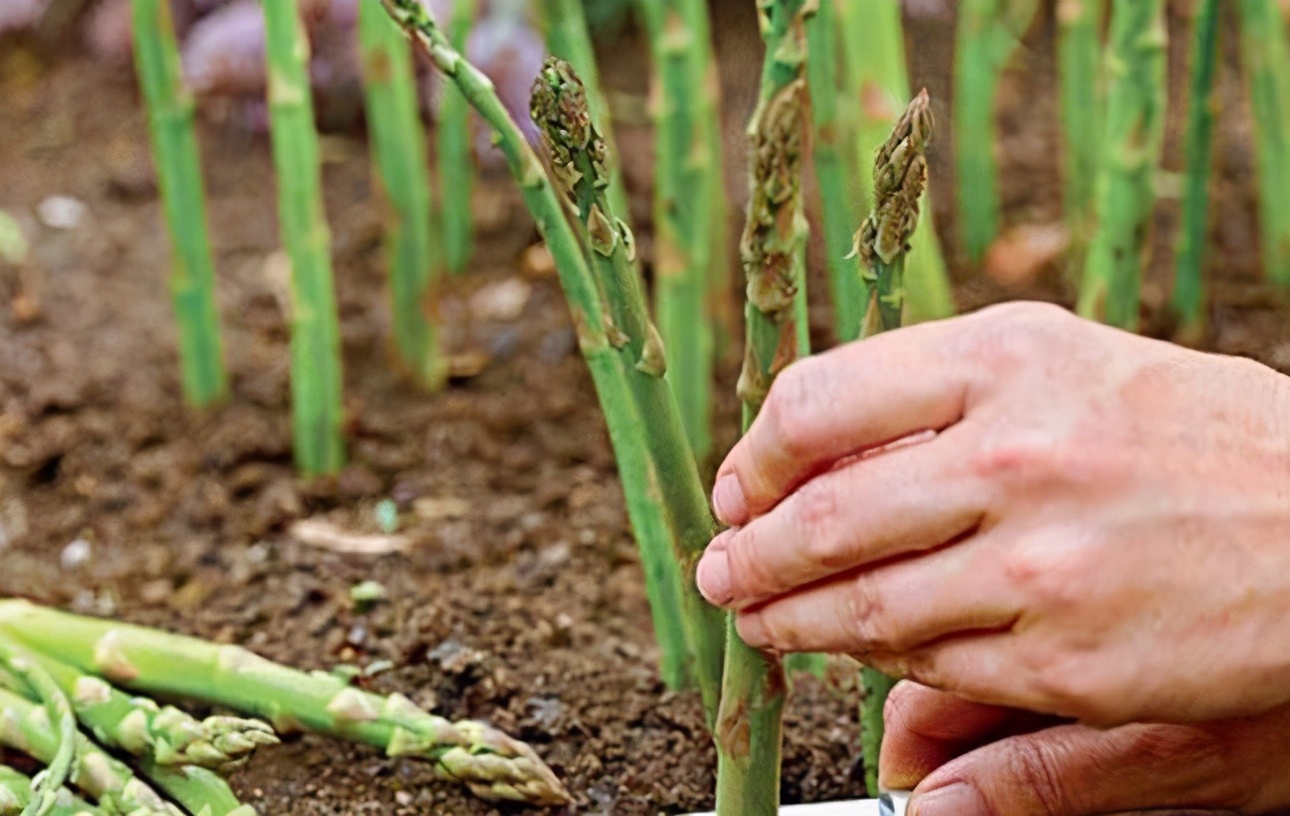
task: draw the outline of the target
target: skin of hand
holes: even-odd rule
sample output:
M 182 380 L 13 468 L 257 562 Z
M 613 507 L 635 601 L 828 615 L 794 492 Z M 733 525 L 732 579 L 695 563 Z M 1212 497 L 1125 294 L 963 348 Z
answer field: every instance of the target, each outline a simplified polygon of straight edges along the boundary
M 1290 702 L 1290 380 L 1253 361 L 1200 353 L 1082 320 L 1053 305 L 1017 303 L 886 333 L 795 363 L 780 374 L 754 424 L 719 468 L 712 501 L 719 519 L 733 527 L 714 538 L 698 566 L 699 589 L 714 604 L 736 610 L 739 634 L 751 645 L 775 650 L 847 653 L 880 670 L 980 702 L 1055 714 L 1104 727 L 1133 722 L 1195 722 L 1261 714 Z
M 1190 810 L 1259 814 L 1287 812 L 1290 802 L 1290 706 L 1257 716 L 1195 725 L 1129 725 L 1107 730 L 1037 717 L 1031 713 L 976 703 L 905 681 L 896 686 L 887 700 L 880 777 L 884 787 L 914 790 L 909 816 L 1074 816 L 1168 809 L 1173 813 Z

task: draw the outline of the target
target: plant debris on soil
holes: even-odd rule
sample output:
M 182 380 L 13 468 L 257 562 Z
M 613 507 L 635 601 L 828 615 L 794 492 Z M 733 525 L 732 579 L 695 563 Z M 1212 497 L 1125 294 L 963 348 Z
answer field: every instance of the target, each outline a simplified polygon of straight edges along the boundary
M 399 378 L 387 349 L 389 318 L 380 247 L 380 218 L 363 141 L 350 133 L 324 136 L 324 174 L 342 323 L 351 463 L 336 479 L 300 481 L 290 452 L 286 297 L 267 140 L 229 125 L 206 124 L 201 133 L 227 353 L 236 392 L 228 405 L 200 414 L 183 406 L 165 276 L 169 258 L 143 117 L 129 71 L 105 69 L 82 57 L 0 49 L 0 207 L 19 218 L 32 242 L 32 258 L 0 272 L 0 593 L 238 644 L 299 668 L 373 667 L 357 681 L 383 692 L 397 691 L 444 717 L 484 719 L 533 745 L 577 797 L 567 813 L 641 816 L 711 808 L 715 758 L 695 692 L 667 693 L 657 679 L 647 604 L 605 430 L 552 270 L 534 259 L 535 234 L 507 177 L 487 178 L 473 203 L 480 230 L 478 252 L 467 277 L 446 283 L 436 305 L 460 378 L 430 397 Z M 389 759 L 368 748 L 306 735 L 262 751 L 232 779 L 235 789 L 265 816 L 383 813 L 516 814 L 529 810 L 479 801 L 415 761 Z M 1211 298 L 1216 303 L 1208 347 L 1290 369 L 1290 315 L 1258 274 L 1248 127 L 1236 103 L 1219 128 Z M 1009 223 L 1055 223 L 1060 217 L 1050 20 L 1039 20 L 999 100 Z M 788 715 L 783 782 L 786 803 L 862 796 L 853 666 L 840 660 L 825 679 L 796 677 Z M 994 283 L 957 264 L 959 304 L 966 309 L 1008 297 L 1069 298 L 1059 267 L 1048 257 Z M 914 82 L 930 87 L 939 118 L 948 122 L 951 19 L 925 19 L 908 30 L 919 46 Z M 720 4 L 721 52 L 739 59 L 726 69 L 729 142 L 736 146 L 748 96 L 736 74 L 757 40 L 750 16 Z M 1148 307 L 1160 309 L 1171 267 L 1176 201 L 1164 201 L 1157 222 L 1157 250 L 1143 294 Z M 948 138 L 932 147 L 936 211 L 944 237 L 953 237 Z M 84 204 L 75 223 L 43 223 L 36 213 L 52 195 Z M 630 179 L 649 144 L 630 126 L 622 136 Z M 1174 18 L 1173 88 L 1181 88 L 1178 61 L 1185 21 Z M 1219 87 L 1229 100 L 1240 91 L 1229 53 Z M 737 423 L 730 396 L 720 437 L 728 443 Z M 1178 165 L 1176 105 L 1167 166 Z M 609 64 L 606 76 L 632 75 L 631 66 Z M 743 178 L 732 148 L 732 186 Z

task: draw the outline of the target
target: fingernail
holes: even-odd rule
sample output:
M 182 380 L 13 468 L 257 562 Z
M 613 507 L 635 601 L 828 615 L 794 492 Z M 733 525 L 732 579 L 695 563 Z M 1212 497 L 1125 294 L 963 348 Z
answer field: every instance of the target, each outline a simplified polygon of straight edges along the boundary
M 714 486 L 712 497 L 714 513 L 721 522 L 728 525 L 743 525 L 747 520 L 748 509 L 746 498 L 737 477 L 733 474 L 728 474 L 719 478 Z
M 965 783 L 954 783 L 946 787 L 916 794 L 910 802 L 909 816 L 991 816 L 991 812 L 978 791 L 973 787 Z
M 720 606 L 727 604 L 732 598 L 731 582 L 727 552 L 724 543 L 718 543 L 724 538 L 720 536 L 713 543 L 700 561 L 696 573 L 696 582 L 701 593 L 710 603 Z

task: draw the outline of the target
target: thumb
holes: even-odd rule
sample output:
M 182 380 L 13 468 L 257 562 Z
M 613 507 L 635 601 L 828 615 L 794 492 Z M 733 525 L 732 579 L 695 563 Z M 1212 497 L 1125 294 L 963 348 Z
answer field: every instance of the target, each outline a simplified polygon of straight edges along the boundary
M 1200 726 L 1131 725 L 1107 731 L 1076 725 L 1065 725 L 998 741 L 951 761 L 923 780 L 910 803 L 912 816 L 1081 816 L 1163 808 L 1223 809 L 1262 813 L 1261 805 L 1286 806 L 1290 800 L 1270 802 L 1269 781 L 1281 778 L 1290 755 L 1290 740 L 1285 735 L 1283 718 L 1279 745 L 1269 744 L 1267 729 L 1250 728 L 1249 720 Z

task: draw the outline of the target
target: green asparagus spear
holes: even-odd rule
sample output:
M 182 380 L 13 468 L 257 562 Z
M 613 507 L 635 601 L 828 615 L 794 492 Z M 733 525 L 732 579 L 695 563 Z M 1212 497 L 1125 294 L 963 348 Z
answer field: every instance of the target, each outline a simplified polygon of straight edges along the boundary
M 395 343 L 399 358 L 420 383 L 432 389 L 442 384 L 447 369 L 438 349 L 428 301 L 438 264 L 432 232 L 431 191 L 425 135 L 418 113 L 411 50 L 405 38 L 377 2 L 359 4 L 359 36 L 362 49 L 366 104 L 374 161 L 387 204 L 386 238 Z
M 437 163 L 440 186 L 439 219 L 442 224 L 445 260 L 450 273 L 459 274 L 465 271 L 473 248 L 473 222 L 471 205 L 474 165 L 470 136 L 470 106 L 457 88 L 451 82 L 445 82 L 436 131 Z M 447 35 L 454 48 L 463 51 L 475 16 L 476 0 L 452 0 L 451 12 L 447 25 Z
M 1218 52 L 1217 46 L 1219 5 L 1218 0 L 1204 0 L 1195 18 L 1191 53 L 1190 90 L 1185 138 L 1185 174 L 1182 218 L 1171 305 L 1180 322 L 1180 331 L 1185 336 L 1195 339 L 1203 329 L 1205 304 L 1203 271 L 1208 219 L 1208 191 L 1212 162 L 1212 138 L 1215 116 L 1215 101 L 1212 95 L 1212 87 Z
M 529 747 L 480 722 L 452 722 L 425 712 L 401 695 L 382 697 L 346 685 L 339 677 L 323 672 L 305 673 L 276 664 L 244 649 L 122 623 L 62 613 L 17 600 L 0 600 L 0 632 L 30 649 L 126 688 L 146 693 L 182 697 L 223 706 L 268 720 L 279 731 L 300 728 L 382 748 L 388 755 L 417 757 L 431 762 L 438 776 L 464 783 L 481 797 L 541 804 L 562 804 L 568 801 L 566 790 Z
M 214 271 L 207 230 L 203 186 L 193 122 L 194 101 L 183 84 L 170 4 L 164 0 L 132 0 L 134 55 L 150 126 L 167 224 L 173 247 L 173 264 L 169 284 L 178 326 L 183 390 L 186 400 L 194 406 L 205 406 L 223 398 L 228 390 L 214 289 Z
M 150 759 L 145 758 L 140 762 L 141 772 L 154 785 L 189 812 L 197 816 L 256 816 L 255 808 L 240 802 L 226 781 L 215 772 L 206 768 L 191 766 L 160 765 Z
M 32 802 L 32 780 L 11 767 L 0 765 L 0 816 L 19 816 L 23 809 Z M 65 788 L 60 788 L 57 792 L 52 808 L 48 811 L 48 816 L 102 816 L 102 811 L 75 796 Z
M 663 344 L 670 351 L 668 377 L 696 459 L 703 463 L 712 451 L 712 386 L 714 359 L 710 273 L 714 260 L 714 196 L 719 179 L 710 150 L 703 89 L 695 86 L 695 78 L 702 71 L 698 31 L 692 26 L 678 0 L 642 0 L 637 4 L 649 36 L 654 75 L 651 100 L 655 122 L 656 152 L 654 212 L 655 236 L 655 309 Z
M 1280 5 L 1274 0 L 1241 0 L 1238 4 L 1243 65 L 1248 83 L 1253 117 L 1258 171 L 1260 227 L 1263 261 L 1266 275 L 1281 287 L 1290 286 L 1290 50 L 1286 44 L 1285 24 Z
M 307 67 L 309 47 L 299 14 L 298 0 L 277 0 L 264 3 L 268 60 L 271 142 L 277 176 L 279 216 L 283 241 L 291 261 L 292 322 L 291 339 L 291 377 L 294 449 L 297 464 L 306 475 L 333 473 L 343 465 L 345 456 L 342 435 L 342 388 L 339 327 L 329 250 L 329 233 L 323 208 L 318 147 Z
M 927 93 L 924 89 L 914 98 L 875 158 L 873 173 L 875 206 L 856 235 L 855 249 L 866 272 L 872 293 L 866 316 L 866 336 L 900 327 L 904 295 L 903 276 L 905 257 L 918 224 L 921 198 L 925 192 L 927 173 L 925 151 L 934 127 Z M 868 667 L 862 669 L 862 747 L 867 789 L 873 797 L 878 795 L 877 783 L 878 761 L 884 728 L 882 707 L 895 681 Z
M 1101 47 L 1101 24 L 1106 4 L 1105 0 L 1059 0 L 1057 7 L 1059 84 L 1063 141 L 1063 195 L 1065 220 L 1072 237 L 1070 254 L 1071 268 L 1080 270 L 1093 226 L 1095 184 L 1101 129 L 1102 86 L 1100 65 Z
M 1140 273 L 1149 244 L 1148 237 L 1154 201 L 1154 181 L 1163 139 L 1165 88 L 1164 82 L 1166 34 L 1162 0 L 1112 3 L 1110 45 L 1106 62 L 1109 83 L 1106 115 L 1101 150 L 1096 208 L 1097 227 L 1090 248 L 1079 300 L 1079 313 L 1087 317 L 1097 317 L 1119 328 L 1134 329 L 1138 325 Z
M 491 128 L 552 255 L 605 417 L 628 497 L 641 495 L 667 509 L 674 563 L 682 574 L 681 601 L 692 674 L 699 684 L 710 719 L 715 715 L 720 679 L 723 643 L 722 614 L 704 601 L 695 584 L 696 561 L 715 531 L 715 524 L 671 394 L 662 378 L 661 344 L 647 332 L 628 332 L 621 315 L 647 323 L 642 288 L 639 279 L 600 281 L 594 275 L 545 171 L 483 75 L 454 50 L 429 13 L 415 0 L 383 0 L 388 10 L 422 46 L 442 72 L 452 79 Z M 648 410 L 638 408 L 638 399 L 649 397 Z M 633 518 L 638 540 L 645 537 Z M 615 243 L 628 235 L 620 232 Z
M 75 745 L 76 723 L 70 701 L 44 667 L 35 661 L 19 647 L 9 642 L 0 640 L 0 664 L 7 675 L 11 675 L 33 699 L 41 704 L 46 723 L 51 724 L 50 735 L 54 741 L 49 757 L 40 757 L 47 762 L 48 767 L 33 791 L 32 800 L 22 811 L 23 816 L 43 816 L 54 806 L 58 791 L 69 777 L 75 757 Z

